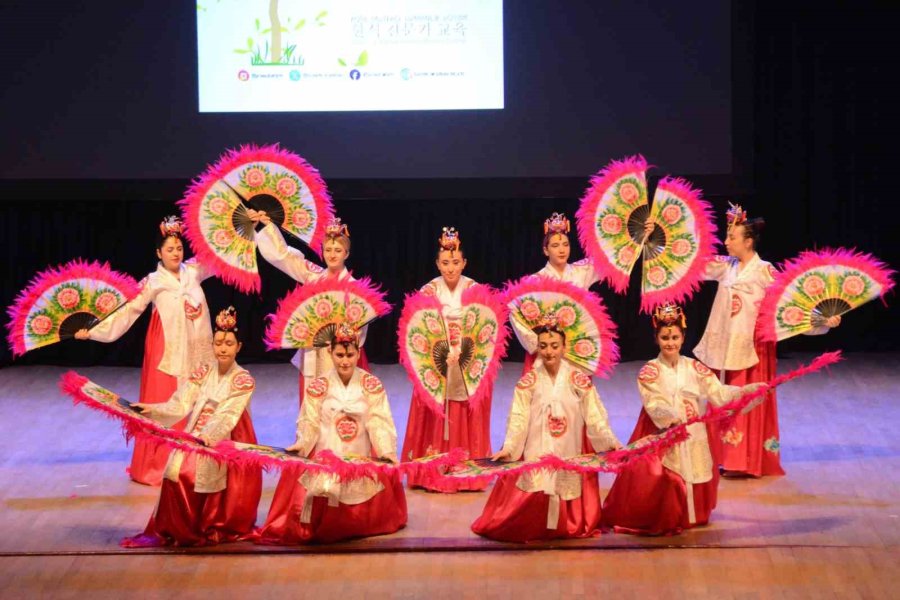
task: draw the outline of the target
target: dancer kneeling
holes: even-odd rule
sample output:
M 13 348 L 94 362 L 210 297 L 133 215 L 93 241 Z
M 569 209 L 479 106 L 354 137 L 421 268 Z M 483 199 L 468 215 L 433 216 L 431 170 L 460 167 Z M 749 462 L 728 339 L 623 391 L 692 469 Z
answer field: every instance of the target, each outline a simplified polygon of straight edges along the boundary
M 407 505 L 399 471 L 393 470 L 388 472 L 380 471 L 377 475 L 346 479 L 337 474 L 305 472 L 299 476 L 286 471 L 279 481 L 266 522 L 256 536 L 259 543 L 274 544 L 330 543 L 350 538 L 392 533 L 405 526 L 407 519 Z M 344 324 L 337 328 L 330 346 L 334 368 L 325 376 L 308 382 L 297 426 L 297 442 L 286 449 L 307 456 L 316 451 L 328 450 L 340 457 L 355 456 L 372 456 L 396 463 L 397 435 L 384 387 L 378 378 L 358 368 L 359 352 L 358 332 Z
M 165 470 L 158 503 L 143 534 L 121 540 L 124 547 L 168 546 L 202 546 L 236 541 L 251 533 L 254 528 L 262 483 L 261 471 L 257 468 L 230 469 L 210 458 L 176 450 L 170 454 Z M 248 408 L 255 385 L 254 378 L 234 361 L 241 347 L 234 308 L 230 307 L 217 315 L 213 344 L 217 365 L 202 363 L 165 403 L 135 403 L 142 413 L 166 425 L 171 425 L 190 415 L 185 430 L 211 446 L 224 439 L 256 444 L 256 438 Z
M 565 334 L 558 328 L 554 319 L 546 319 L 533 331 L 537 334 L 539 363 L 518 381 L 509 417 L 504 447 L 492 458 L 507 461 L 520 459 L 533 460 L 548 455 L 566 458 L 581 454 L 617 449 L 622 446 L 609 427 L 607 414 L 589 375 L 563 361 L 566 343 Z M 519 476 L 509 475 L 499 478 L 481 515 L 472 525 L 472 530 L 479 535 L 502 541 L 523 542 L 559 538 L 589 537 L 598 533 L 601 505 L 597 474 L 540 469 Z
M 710 449 L 706 424 L 696 423 L 688 427 L 689 438 L 667 451 L 661 460 L 655 456 L 629 466 L 619 474 L 604 503 L 603 525 L 613 527 L 616 532 L 649 535 L 672 535 L 694 526 L 706 524 L 716 504 L 718 476 Z M 629 443 L 706 413 L 707 402 L 720 406 L 766 383 L 754 383 L 741 387 L 722 384 L 712 371 L 702 362 L 679 355 L 684 339 L 685 321 L 681 307 L 666 304 L 655 311 L 653 322 L 660 355 L 643 366 L 638 375 L 638 387 L 644 405 Z M 747 413 L 766 397 L 762 397 L 742 411 Z

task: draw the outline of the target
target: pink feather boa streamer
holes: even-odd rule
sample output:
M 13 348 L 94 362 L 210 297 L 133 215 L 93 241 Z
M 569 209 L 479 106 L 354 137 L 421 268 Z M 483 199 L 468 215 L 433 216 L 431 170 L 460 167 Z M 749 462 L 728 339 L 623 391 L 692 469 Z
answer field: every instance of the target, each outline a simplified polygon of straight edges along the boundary
M 545 292 L 562 294 L 570 297 L 587 311 L 592 319 L 597 323 L 600 335 L 599 345 L 602 351 L 594 374 L 607 379 L 618 362 L 620 354 L 616 343 L 617 335 L 617 326 L 610 317 L 600 297 L 592 292 L 577 287 L 570 283 L 542 276 L 529 275 L 507 285 L 504 291 L 504 297 L 507 305 L 512 302 L 515 298 L 529 294 Z
M 241 165 L 253 162 L 270 162 L 280 164 L 297 174 L 310 191 L 316 206 L 317 222 L 308 246 L 321 256 L 321 247 L 327 222 L 334 216 L 332 201 L 326 185 L 318 171 L 298 155 L 282 148 L 277 144 L 260 146 L 255 144 L 242 145 L 239 149 L 230 149 L 193 181 L 183 197 L 178 203 L 182 209 L 186 228 L 185 234 L 189 241 L 192 249 L 200 262 L 222 280 L 244 292 L 254 291 L 259 292 L 261 284 L 258 274 L 240 271 L 219 258 L 208 246 L 204 239 L 199 226 L 199 210 L 203 199 L 213 184 Z
M 92 383 L 89 379 L 73 371 L 69 371 L 62 375 L 58 384 L 61 391 L 72 398 L 74 405 L 81 404 L 108 417 L 119 421 L 126 440 L 138 438 L 151 444 L 203 455 L 220 462 L 226 459 L 214 449 L 206 446 L 196 437 L 187 433 L 168 428 L 153 421 L 149 418 L 116 410 L 92 398 L 83 391 L 84 384 Z
M 629 174 L 636 173 L 643 175 L 650 166 L 641 154 L 618 160 L 614 160 L 591 178 L 590 185 L 580 201 L 580 206 L 576 213 L 576 224 L 579 240 L 584 251 L 590 259 L 598 273 L 609 283 L 617 293 L 624 293 L 628 286 L 630 275 L 619 270 L 608 258 L 597 240 L 596 227 L 596 215 L 601 201 L 605 193 L 617 180 Z
M 776 322 L 776 312 L 779 300 L 789 285 L 807 270 L 833 265 L 843 265 L 849 268 L 861 271 L 873 279 L 881 288 L 880 296 L 883 300 L 886 293 L 893 289 L 895 272 L 886 264 L 870 254 L 851 249 L 841 248 L 824 248 L 820 250 L 803 251 L 795 258 L 784 262 L 781 267 L 781 272 L 776 275 L 775 280 L 769 287 L 760 306 L 757 322 L 756 334 L 763 341 L 777 341 Z
M 502 361 L 506 356 L 510 331 L 506 324 L 508 319 L 508 309 L 501 293 L 486 284 L 475 284 L 464 290 L 461 299 L 463 306 L 475 304 L 481 304 L 487 306 L 495 315 L 497 322 L 497 336 L 493 354 L 488 364 L 487 369 L 474 394 L 470 396 L 468 401 L 472 411 L 477 412 L 484 406 L 486 399 L 491 396 L 495 380 L 500 369 Z M 489 414 L 484 418 L 490 418 Z
M 264 336 L 264 342 L 269 350 L 281 349 L 283 333 L 291 319 L 293 311 L 304 301 L 320 293 L 335 291 L 339 293 L 348 293 L 357 295 L 373 307 L 379 317 L 386 315 L 392 310 L 392 306 L 385 300 L 386 294 L 367 278 L 357 280 L 329 278 L 325 278 L 308 284 L 298 286 L 286 296 L 279 301 L 275 313 L 268 315 L 269 323 Z
M 514 468 L 498 472 L 467 476 L 443 476 L 455 479 L 486 481 L 498 476 L 517 475 L 541 469 L 563 470 L 584 473 L 607 472 L 617 473 L 627 466 L 641 460 L 646 460 L 654 456 L 658 456 L 689 437 L 688 426 L 697 423 L 705 423 L 720 421 L 726 425 L 751 403 L 767 393 L 771 389 L 789 381 L 815 372 L 838 362 L 842 359 L 840 351 L 821 354 L 811 362 L 783 375 L 777 376 L 758 389 L 748 392 L 720 407 L 709 410 L 703 415 L 694 417 L 683 423 L 642 439 L 630 448 L 605 452 L 606 464 L 598 466 L 588 466 L 575 464 L 557 456 L 547 455 L 537 460 L 525 462 Z
M 642 294 L 641 311 L 649 314 L 658 306 L 667 302 L 682 303 L 697 291 L 703 282 L 707 264 L 713 259 L 717 241 L 715 237 L 716 228 L 712 206 L 702 198 L 700 190 L 694 188 L 686 180 L 666 176 L 657 185 L 657 191 L 663 190 L 681 199 L 691 211 L 695 225 L 697 244 L 697 252 L 686 272 L 676 283 L 665 289 Z
M 441 304 L 437 298 L 421 291 L 416 291 L 406 296 L 400 318 L 398 329 L 398 351 L 399 361 L 406 371 L 415 391 L 414 397 L 419 398 L 435 415 L 443 417 L 444 413 L 443 406 L 434 400 L 431 395 L 421 382 L 415 370 L 415 366 L 407 354 L 406 344 L 407 334 L 412 317 L 421 310 L 433 310 L 440 314 L 441 310 Z
M 141 291 L 138 283 L 131 276 L 112 270 L 108 262 L 88 261 L 78 258 L 64 264 L 50 268 L 35 275 L 24 290 L 19 293 L 15 301 L 7 310 L 9 318 L 7 339 L 14 356 L 25 354 L 24 334 L 27 324 L 27 318 L 31 309 L 43 293 L 57 285 L 73 279 L 89 279 L 102 281 L 121 292 L 130 301 Z

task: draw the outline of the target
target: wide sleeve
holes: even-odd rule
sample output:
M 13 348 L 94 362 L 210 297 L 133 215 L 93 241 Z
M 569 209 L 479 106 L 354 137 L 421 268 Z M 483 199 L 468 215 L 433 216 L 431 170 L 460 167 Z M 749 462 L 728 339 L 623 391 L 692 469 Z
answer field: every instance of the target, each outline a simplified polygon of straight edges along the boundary
M 699 361 L 694 361 L 694 367 L 697 371 L 698 375 L 700 392 L 702 398 L 714 406 L 719 407 L 737 398 L 747 391 L 751 391 L 756 388 L 759 384 L 750 384 L 743 387 L 723 384 L 708 367 Z
M 507 424 L 506 435 L 503 446 L 502 451 L 508 454 L 512 459 L 517 460 L 523 455 L 527 436 L 530 417 L 530 409 L 536 382 L 536 376 L 533 369 L 520 379 L 516 386 Z
M 716 255 L 706 265 L 704 275 L 704 279 L 710 281 L 719 281 L 723 279 L 729 268 L 731 263 L 729 257 L 720 255 Z
M 609 426 L 608 414 L 595 387 L 591 385 L 589 389 L 584 392 L 581 397 L 582 409 L 588 437 L 593 447 L 595 452 L 602 452 L 621 446 L 621 443 Z
M 583 278 L 585 289 L 589 288 L 596 283 L 601 280 L 602 276 L 600 272 L 596 268 L 594 262 L 588 258 L 584 258 L 573 263 L 573 266 L 578 269 L 583 273 Z
M 203 281 L 213 276 L 213 272 L 200 262 L 194 257 L 185 262 L 185 266 L 194 270 L 196 279 L 198 283 Z
M 638 387 L 644 409 L 658 429 L 664 429 L 682 421 L 681 414 L 666 397 L 659 380 L 659 370 L 654 364 L 648 363 L 641 369 L 638 379 Z
M 321 269 L 306 260 L 302 252 L 287 245 L 282 234 L 276 226 L 270 222 L 261 230 L 255 233 L 255 239 L 261 255 L 268 262 L 298 282 L 305 283 L 313 272 Z
M 397 454 L 397 433 L 385 390 L 382 385 L 380 391 L 368 395 L 369 405 L 366 428 L 371 443 L 378 458 Z
M 313 379 L 308 385 L 298 418 L 296 434 L 297 438 L 297 442 L 301 447 L 299 453 L 303 456 L 308 456 L 315 447 L 320 433 L 320 411 L 322 399 L 321 395 L 311 395 L 308 387 L 320 379 Z
M 509 321 L 517 338 L 522 346 L 528 354 L 533 354 L 537 351 L 538 343 L 538 336 L 530 329 L 513 317 L 512 307 L 510 307 L 511 313 L 510 311 Z
M 166 402 L 148 405 L 144 412 L 145 415 L 150 417 L 168 427 L 172 426 L 181 420 L 191 412 L 199 387 L 195 381 L 191 380 L 181 384 Z
M 255 389 L 255 381 L 248 372 L 244 371 L 233 374 L 228 396 L 218 404 L 214 412 L 199 433 L 203 436 L 212 444 L 229 438 L 232 431 L 249 405 L 252 394 Z
M 145 279 L 137 296 L 128 302 L 114 313 L 89 330 L 89 339 L 100 342 L 112 342 L 117 340 L 126 333 L 153 300 L 155 295 L 150 283 L 149 279 Z

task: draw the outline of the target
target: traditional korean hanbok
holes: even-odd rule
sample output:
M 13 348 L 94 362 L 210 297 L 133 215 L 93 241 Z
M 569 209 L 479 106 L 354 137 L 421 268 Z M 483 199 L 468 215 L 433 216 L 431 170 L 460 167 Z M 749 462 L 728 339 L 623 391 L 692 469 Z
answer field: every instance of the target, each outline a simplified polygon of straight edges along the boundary
M 150 404 L 167 401 L 181 384 L 186 382 L 191 371 L 198 364 L 214 362 L 209 309 L 200 283 L 211 275 L 200 265 L 194 262 L 182 263 L 177 277 L 161 264 L 141 282 L 141 292 L 125 306 L 88 331 L 90 339 L 101 342 L 111 342 L 120 338 L 134 323 L 151 303 L 153 310 L 145 341 L 139 398 L 140 402 Z M 132 480 L 149 485 L 160 485 L 169 450 L 136 440 L 129 472 Z M 175 429 L 182 429 L 184 424 L 174 424 Z
M 270 222 L 254 235 L 259 251 L 265 260 L 301 284 L 313 283 L 331 276 L 327 270 L 307 260 L 302 252 L 286 244 L 283 236 L 278 228 Z M 326 375 L 333 367 L 328 347 L 323 347 L 312 350 L 298 350 L 291 362 L 299 369 L 299 400 L 302 405 L 306 381 Z M 365 342 L 367 326 L 360 329 L 360 354 L 358 366 L 366 371 L 370 368 L 364 351 L 361 346 Z M 335 276 L 338 280 L 355 280 L 346 267 Z
M 672 535 L 694 526 L 706 524 L 717 501 L 718 471 L 710 448 L 706 424 L 696 423 L 688 427 L 689 438 L 667 451 L 661 460 L 655 457 L 627 466 L 617 477 L 604 503 L 603 522 L 618 532 L 649 535 Z M 700 361 L 680 356 L 674 369 L 661 356 L 643 365 L 637 380 L 643 408 L 629 443 L 707 412 L 708 403 L 718 406 L 728 403 L 755 386 L 740 387 L 722 384 L 712 371 Z M 751 403 L 744 412 L 751 410 L 757 404 Z
M 407 506 L 401 478 L 398 471 L 382 472 L 374 476 L 349 478 L 336 474 L 304 472 L 299 476 L 284 472 L 277 486 L 266 522 L 256 536 L 258 543 L 285 545 L 335 542 L 346 539 L 392 533 L 405 526 L 407 519 Z M 397 453 L 397 435 L 384 387 L 377 377 L 357 368 L 348 384 L 344 384 L 336 370 L 326 375 L 309 381 L 297 425 L 297 438 L 302 447 L 301 454 L 310 455 L 326 449 L 339 456 L 382 457 Z
M 609 426 L 607 413 L 589 376 L 563 361 L 554 380 L 541 363 L 517 382 L 508 421 L 506 437 L 503 448 L 513 459 L 535 460 L 547 454 L 565 458 L 585 453 L 610 450 L 621 445 Z M 597 534 L 601 513 L 601 505 L 597 474 L 542 469 L 519 475 L 508 475 L 498 479 L 481 516 L 472 524 L 472 530 L 479 535 L 502 541 L 523 542 L 560 538 L 586 537 Z
M 158 503 L 143 534 L 122 540 L 122 545 L 128 547 L 167 546 L 202 546 L 236 541 L 252 533 L 255 523 L 262 483 L 261 471 L 257 468 L 230 469 L 211 458 L 175 450 L 170 453 L 166 466 Z M 193 372 L 188 381 L 181 385 L 167 402 L 156 404 L 145 414 L 165 425 L 170 426 L 188 416 L 186 431 L 206 438 L 211 446 L 224 439 L 253 444 L 257 442 L 249 410 L 256 381 L 235 362 L 223 376 L 216 366 L 204 364 Z
M 461 370 L 457 365 L 448 365 L 445 404 L 445 416 L 441 417 L 428 408 L 417 392 L 413 392 L 402 455 L 403 460 L 409 460 L 462 447 L 473 457 L 482 457 L 490 455 L 490 414 L 491 396 L 489 391 L 478 410 L 471 410 Z M 421 288 L 421 292 L 435 297 L 440 301 L 448 338 L 453 338 L 455 331 L 459 331 L 462 312 L 462 296 L 464 291 L 478 283 L 465 276 L 461 276 L 455 288 L 450 290 L 441 276 L 437 277 Z M 450 493 L 462 490 L 481 490 L 487 488 L 487 483 L 461 480 L 441 480 L 420 476 L 408 476 L 409 487 L 422 487 L 429 490 Z M 448 339 L 448 343 L 453 346 L 456 340 Z

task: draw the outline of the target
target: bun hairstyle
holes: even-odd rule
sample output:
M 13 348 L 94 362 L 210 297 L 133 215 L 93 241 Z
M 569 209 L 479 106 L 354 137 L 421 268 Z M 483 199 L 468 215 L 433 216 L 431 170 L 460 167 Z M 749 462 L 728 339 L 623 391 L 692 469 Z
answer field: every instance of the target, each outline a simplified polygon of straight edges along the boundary
M 213 328 L 214 332 L 232 333 L 238 342 L 242 344 L 242 340 L 237 323 L 237 316 L 235 308 L 232 306 L 220 311 L 215 318 Z
M 461 258 L 465 256 L 461 246 L 461 240 L 459 234 L 454 227 L 443 227 L 441 236 L 438 241 L 438 249 L 436 254 L 436 258 L 440 259 L 440 253 L 443 251 L 449 251 L 452 257 L 455 253 L 459 253 Z
M 753 240 L 753 247 L 755 251 L 758 248 L 760 243 L 761 235 L 765 228 L 765 219 L 757 217 L 746 221 L 743 224 L 744 237 L 749 238 Z

